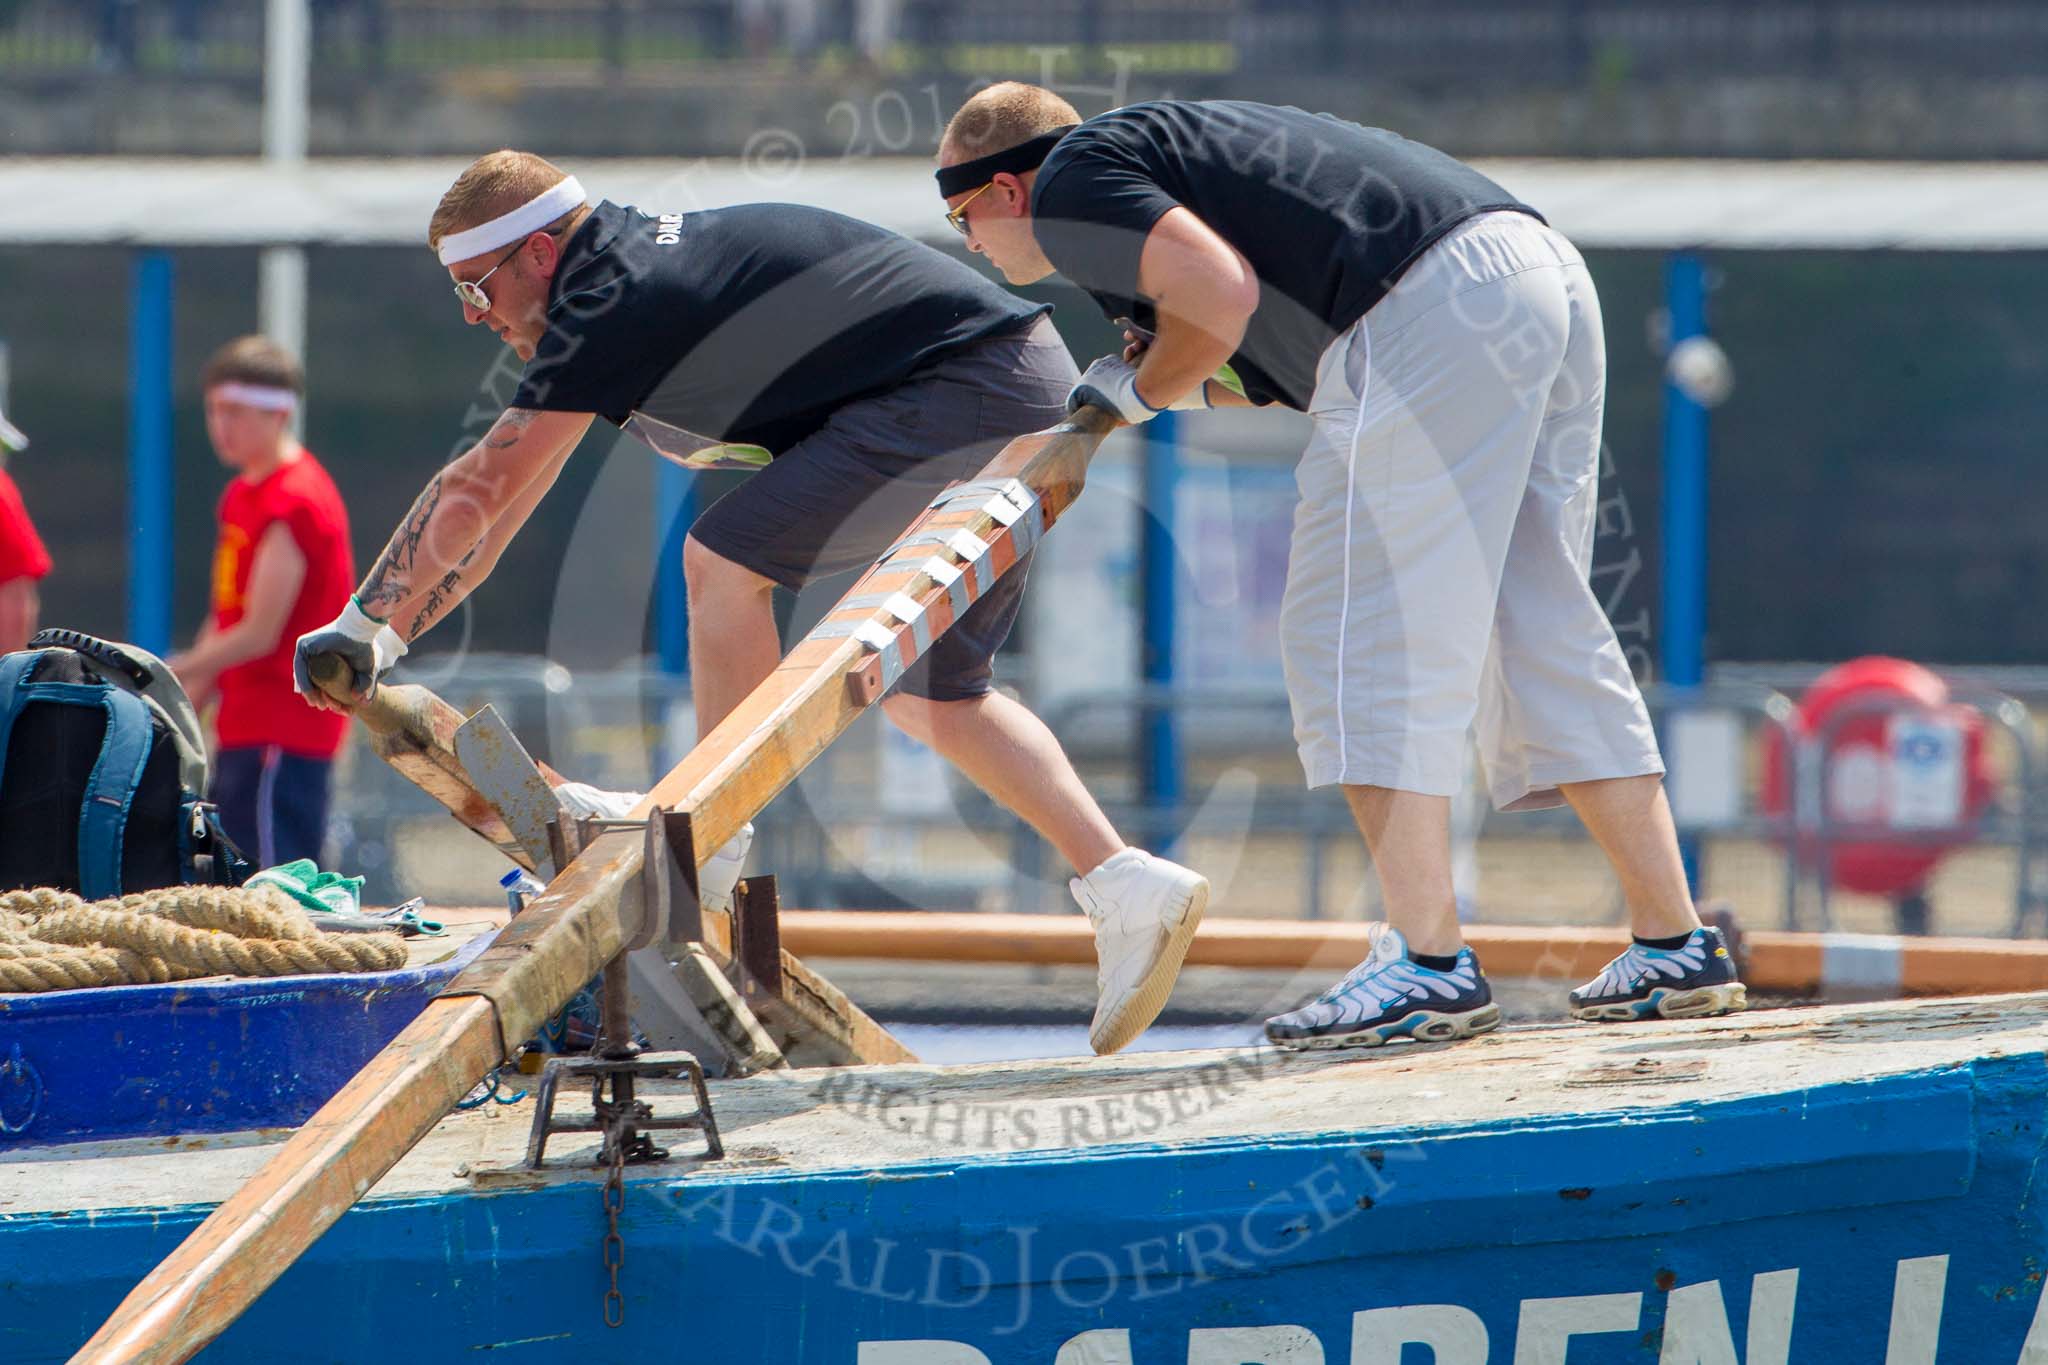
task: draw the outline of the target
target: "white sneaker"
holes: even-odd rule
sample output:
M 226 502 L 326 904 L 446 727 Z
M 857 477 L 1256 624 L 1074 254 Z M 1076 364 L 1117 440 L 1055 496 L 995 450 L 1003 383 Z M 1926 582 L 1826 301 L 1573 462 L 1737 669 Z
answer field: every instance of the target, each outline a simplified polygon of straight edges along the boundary
M 699 901 L 702 909 L 729 913 L 733 910 L 735 888 L 754 834 L 754 827 L 749 822 L 721 848 L 709 858 L 699 871 Z
M 1098 960 L 1098 1004 L 1090 1030 L 1090 1043 L 1097 1054 L 1109 1054 L 1123 1048 L 1153 1023 L 1168 999 L 1210 894 L 1207 879 L 1187 868 L 1128 846 L 1083 877 L 1070 880 L 1070 890 L 1094 925 Z

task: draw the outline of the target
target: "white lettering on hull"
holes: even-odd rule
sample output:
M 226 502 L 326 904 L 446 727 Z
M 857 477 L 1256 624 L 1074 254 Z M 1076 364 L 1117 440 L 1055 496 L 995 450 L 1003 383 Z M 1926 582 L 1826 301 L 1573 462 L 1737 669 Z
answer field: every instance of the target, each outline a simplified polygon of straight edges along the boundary
M 1673 1289 L 1668 1298 L 1659 1365 L 1787 1365 L 1798 1273 L 1796 1269 L 1759 1273 L 1752 1281 L 1746 1349 L 1738 1361 L 1719 1280 Z
M 1323 1346 L 1314 1333 L 1303 1327 L 1287 1326 L 1194 1329 L 1190 1332 L 1187 1359 L 1188 1365 L 1325 1365 Z
M 1128 1329 L 1101 1329 L 1083 1333 L 1062 1344 L 1053 1365 L 1134 1365 Z
M 1889 1335 L 1885 1365 L 1934 1365 L 1941 1323 L 1948 1259 L 1947 1254 L 1899 1261 L 1897 1265 Z
M 1720 1280 L 1675 1287 L 1667 1295 L 1658 1365 L 1788 1365 L 1800 1270 L 1789 1268 L 1756 1274 L 1751 1281 L 1745 1349 L 1738 1357 Z M 1489 1333 L 1477 1312 L 1456 1304 L 1418 1304 L 1376 1308 L 1353 1313 L 1349 1365 L 1399 1365 L 1407 1345 L 1429 1346 L 1435 1365 L 1489 1365 Z M 1642 1318 L 1641 1292 L 1523 1300 L 1519 1306 L 1512 1365 L 1566 1365 L 1572 1337 L 1638 1330 Z M 1937 1255 L 1900 1260 L 1895 1270 L 1885 1365 L 1937 1365 L 1949 1257 Z M 1325 1346 L 1312 1330 L 1297 1325 L 1191 1328 L 1184 1365 L 1326 1365 Z M 995 1365 L 972 1345 L 947 1340 L 861 1341 L 856 1365 Z M 1059 1348 L 1052 1365 L 1136 1365 L 1129 1329 L 1106 1328 L 1079 1333 Z M 2014 1365 L 2048 1365 L 2048 1294 L 2042 1295 Z M 975 1303 L 988 1294 L 989 1285 L 976 1285 Z
M 1573 1336 L 1636 1330 L 1640 1319 L 1642 1294 L 1634 1293 L 1523 1300 L 1520 1309 L 1513 1365 L 1565 1365 L 1570 1340 Z
M 991 1365 L 989 1358 L 977 1349 L 957 1341 L 929 1340 L 915 1340 L 860 1342 L 857 1354 L 857 1365 Z
M 1404 1345 L 1425 1344 L 1432 1349 L 1434 1365 L 1487 1365 L 1490 1338 L 1481 1319 L 1469 1309 L 1455 1305 L 1434 1304 L 1387 1307 L 1353 1314 L 1351 1365 L 1401 1365 Z

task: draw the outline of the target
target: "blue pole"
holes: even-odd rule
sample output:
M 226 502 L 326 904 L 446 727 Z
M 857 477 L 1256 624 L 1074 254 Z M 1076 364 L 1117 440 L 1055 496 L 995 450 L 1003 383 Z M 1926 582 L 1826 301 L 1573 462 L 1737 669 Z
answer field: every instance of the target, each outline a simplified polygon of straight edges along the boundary
M 695 475 L 671 460 L 658 459 L 655 516 L 656 571 L 655 576 L 657 657 L 662 671 L 678 677 L 689 672 L 687 599 L 682 570 L 682 544 L 695 515 Z
M 137 256 L 133 270 L 130 348 L 128 639 L 157 654 L 169 653 L 172 635 L 173 513 L 172 362 L 173 269 L 170 255 L 150 250 Z
M 1706 587 L 1709 426 L 1707 409 L 1682 391 L 1667 375 L 1664 391 L 1665 405 L 1662 519 L 1663 530 L 1661 655 L 1666 682 L 1677 687 L 1694 687 L 1703 681 Z M 1671 345 L 1707 333 L 1705 265 L 1696 255 L 1679 252 L 1666 263 L 1666 289 Z M 1684 838 L 1680 843 L 1689 883 L 1697 895 L 1701 878 L 1698 839 Z
M 1143 683 L 1155 688 L 1171 688 L 1175 678 L 1176 590 L 1177 553 L 1173 529 L 1179 464 L 1177 415 L 1166 411 L 1145 424 L 1140 493 L 1141 535 L 1141 674 Z M 1175 717 L 1169 709 L 1146 710 L 1141 720 L 1139 785 L 1141 801 L 1148 811 L 1177 806 L 1183 797 L 1184 775 Z M 1152 832 L 1153 852 L 1166 854 L 1175 831 L 1162 827 Z

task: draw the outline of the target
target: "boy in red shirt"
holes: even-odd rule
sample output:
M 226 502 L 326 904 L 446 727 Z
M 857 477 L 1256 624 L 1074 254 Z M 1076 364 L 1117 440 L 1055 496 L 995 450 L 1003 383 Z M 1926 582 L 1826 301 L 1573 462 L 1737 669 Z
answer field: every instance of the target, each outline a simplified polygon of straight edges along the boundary
M 0 654 L 22 650 L 36 630 L 39 611 L 39 583 L 49 572 L 53 563 L 26 510 L 17 486 L 5 471 L 5 456 L 27 446 L 26 437 L 0 414 Z
M 332 761 L 346 734 L 348 717 L 308 706 L 293 690 L 292 663 L 295 640 L 332 617 L 348 599 L 355 577 L 346 508 L 325 468 L 292 435 L 292 418 L 304 389 L 301 368 L 288 352 L 263 336 L 247 336 L 228 343 L 210 359 L 202 376 L 208 435 L 220 461 L 236 473 L 220 498 L 209 617 L 192 648 L 168 661 L 197 706 L 218 694 L 213 792 L 228 834 L 261 868 L 322 854 Z

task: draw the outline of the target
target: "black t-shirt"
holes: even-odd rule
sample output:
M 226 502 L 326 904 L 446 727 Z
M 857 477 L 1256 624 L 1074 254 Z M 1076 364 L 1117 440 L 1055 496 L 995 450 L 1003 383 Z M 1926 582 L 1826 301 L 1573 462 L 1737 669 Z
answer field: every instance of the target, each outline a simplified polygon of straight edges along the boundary
M 1292 108 L 1237 101 L 1165 101 L 1138 103 L 1087 120 L 1059 142 L 1039 170 L 1031 201 L 1036 239 L 1057 270 L 1090 293 L 1111 318 L 1125 313 L 1149 328 L 1155 320 L 1150 303 L 1137 294 L 1139 258 L 1147 232 L 1172 208 L 1183 205 L 1247 258 L 1260 281 L 1261 299 L 1231 364 L 1253 400 L 1306 409 L 1321 352 L 1374 305 L 1428 245 L 1467 218 L 1495 209 L 1537 214 L 1480 173 L 1443 153 L 1390 132 Z
M 606 201 L 570 237 L 551 287 L 547 326 L 510 405 L 530 409 L 596 413 L 678 460 L 697 466 L 758 466 L 814 431 L 845 402 L 893 387 L 923 367 L 973 340 L 1020 331 L 1045 310 L 1009 293 L 943 253 L 850 217 L 794 204 L 758 204 L 658 217 Z

